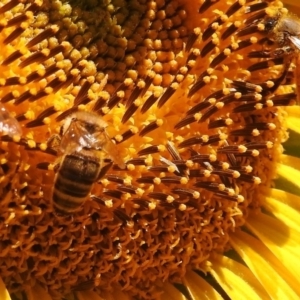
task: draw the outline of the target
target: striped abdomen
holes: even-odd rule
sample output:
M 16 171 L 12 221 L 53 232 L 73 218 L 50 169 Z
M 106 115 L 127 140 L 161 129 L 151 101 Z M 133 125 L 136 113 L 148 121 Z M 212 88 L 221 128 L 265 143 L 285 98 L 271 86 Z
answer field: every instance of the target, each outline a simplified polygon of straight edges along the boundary
M 80 207 L 88 197 L 93 185 L 98 178 L 101 167 L 101 162 L 97 156 L 83 155 L 80 153 L 76 152 L 64 156 L 62 160 L 58 171 L 55 178 L 52 198 L 55 209 L 65 213 L 71 213 L 78 210 Z

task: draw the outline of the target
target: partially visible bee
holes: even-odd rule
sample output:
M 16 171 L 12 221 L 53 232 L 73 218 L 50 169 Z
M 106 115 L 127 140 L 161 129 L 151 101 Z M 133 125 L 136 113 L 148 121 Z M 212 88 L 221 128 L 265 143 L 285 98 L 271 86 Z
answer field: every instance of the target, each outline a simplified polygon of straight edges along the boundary
M 300 96 L 300 20 L 297 16 L 287 13 L 283 10 L 279 9 L 277 13 L 274 17 L 266 17 L 264 21 L 265 29 L 268 33 L 269 37 L 275 42 L 278 48 L 274 50 L 271 56 L 276 57 L 283 57 L 285 61 L 286 66 L 289 66 L 293 58 L 296 66 L 295 72 L 295 76 L 298 99 Z
M 300 19 L 292 14 L 286 14 L 279 9 L 275 17 L 266 17 L 264 22 L 265 28 L 268 32 L 270 36 L 278 45 L 278 46 L 282 47 L 282 50 L 287 50 L 289 54 L 292 50 L 300 50 Z
M 18 121 L 13 117 L 11 115 L 5 107 L 0 102 L 0 133 L 4 134 L 2 135 L 7 135 L 13 138 L 15 136 L 21 136 L 22 134 L 22 130 L 20 125 Z
M 52 194 L 52 199 L 54 207 L 57 211 L 65 213 L 72 213 L 78 211 L 88 197 L 95 182 L 103 176 L 112 164 L 105 164 L 105 159 L 110 158 L 121 168 L 125 168 L 125 164 L 121 158 L 116 145 L 112 141 L 106 132 L 107 123 L 99 116 L 91 112 L 85 112 L 81 111 L 73 114 L 67 118 L 61 129 L 61 137 L 59 143 L 59 148 L 58 153 L 60 156 L 57 164 L 55 168 L 56 172 Z

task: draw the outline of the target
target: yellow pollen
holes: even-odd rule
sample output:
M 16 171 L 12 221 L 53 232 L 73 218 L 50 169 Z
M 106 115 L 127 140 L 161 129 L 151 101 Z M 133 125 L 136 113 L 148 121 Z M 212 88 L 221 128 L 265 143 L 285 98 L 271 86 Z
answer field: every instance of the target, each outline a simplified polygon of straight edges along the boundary
M 224 184 L 220 184 L 219 183 L 218 188 L 220 191 L 224 191 L 226 188 Z
M 124 180 L 124 185 L 128 186 L 132 184 L 132 180 L 128 177 L 127 176 Z
M 24 167 L 25 170 L 29 170 L 31 166 L 30 164 L 26 164 Z
M 192 168 L 194 166 L 194 162 L 191 160 L 187 160 L 185 164 L 188 168 Z
M 122 135 L 117 135 L 116 134 L 115 139 L 117 142 L 121 142 L 123 139 Z
M 193 193 L 193 198 L 195 199 L 199 199 L 200 197 L 200 193 L 196 191 Z
M 183 176 L 180 180 L 180 183 L 184 185 L 186 185 L 188 182 L 188 178 L 184 177 Z
M 173 199 L 175 198 L 169 195 L 166 200 L 169 204 L 170 203 L 174 202 L 175 199 Z
M 209 160 L 210 162 L 214 162 L 218 159 L 217 158 L 215 154 L 210 154 L 209 156 Z
M 55 164 L 49 164 L 48 166 L 48 170 L 51 171 L 53 171 L 55 166 Z
M 262 99 L 262 95 L 260 94 L 255 94 L 255 101 L 261 101 Z
M 217 104 L 215 105 L 218 109 L 222 109 L 224 107 L 224 103 L 222 102 L 217 102 L 219 103 L 215 103 Z
M 209 98 L 208 101 L 211 105 L 215 104 L 216 102 L 216 98 Z
M 180 204 L 179 207 L 180 212 L 181 211 L 185 211 L 187 207 L 186 206 L 185 204 Z
M 113 207 L 113 201 L 111 200 L 105 200 L 105 205 L 108 209 L 109 208 Z
M 177 170 L 176 166 L 169 166 L 168 168 L 168 172 L 173 173 L 176 171 L 177 171 Z
M 238 195 L 237 198 L 237 202 L 240 203 L 244 202 L 244 197 L 242 195 Z
M 259 103 L 258 102 L 255 106 L 256 109 L 259 110 L 263 108 L 263 104 Z
M 153 181 L 153 183 L 157 185 L 161 184 L 161 179 L 157 177 L 155 177 Z
M 252 136 L 259 136 L 260 134 L 259 130 L 255 129 L 253 130 L 252 131 Z
M 224 53 L 227 57 L 228 56 L 231 54 L 231 50 L 228 48 L 227 47 L 224 51 Z
M 268 88 L 272 88 L 274 86 L 274 82 L 270 80 L 269 79 L 266 83 Z
M 194 114 L 194 118 L 197 122 L 198 121 L 201 119 L 202 115 L 201 113 L 198 113 Z
M 257 37 L 252 37 L 251 36 L 250 41 L 252 44 L 256 44 L 258 41 Z
M 254 177 L 254 184 L 258 184 L 256 185 L 261 184 L 261 179 L 258 177 Z
M 205 76 L 203 79 L 203 81 L 207 84 L 210 82 L 211 78 L 209 76 Z
M 2 164 L 2 165 L 7 163 L 7 159 L 3 158 L 0 160 L 0 164 Z
M 137 195 L 141 197 L 145 192 L 143 189 L 139 188 L 135 191 L 136 195 Z
M 15 143 L 17 143 L 21 140 L 21 136 L 19 135 L 13 135 L 12 138 Z
M 208 178 L 209 177 L 211 176 L 211 172 L 207 170 L 205 170 L 204 173 L 204 177 Z
M 151 203 L 150 202 L 148 206 L 150 210 L 154 210 L 156 208 L 156 204 L 152 202 Z
M 263 24 L 258 24 L 258 26 L 257 26 L 259 31 L 264 31 L 265 29 L 265 25 Z
M 33 140 L 28 140 L 27 143 L 30 148 L 36 148 L 36 142 Z
M 43 151 L 45 151 L 48 147 L 49 146 L 45 143 L 41 143 L 39 148 Z
M 164 152 L 166 149 L 164 145 L 159 145 L 158 148 L 159 152 Z
M 228 195 L 230 196 L 234 196 L 235 195 L 235 191 L 232 189 L 228 189 Z
M 135 170 L 135 166 L 132 164 L 127 164 L 127 169 L 130 171 L 134 171 Z
M 233 177 L 235 178 L 239 178 L 241 174 L 239 173 L 241 172 L 235 171 L 233 173 Z
M 238 148 L 239 153 L 243 153 L 247 151 L 247 148 L 245 146 L 241 145 L 239 145 Z
M 110 110 L 109 109 L 108 107 L 103 107 L 102 110 L 103 114 L 108 114 Z
M 222 169 L 225 170 L 229 169 L 230 166 L 229 163 L 225 162 L 223 163 L 222 164 Z

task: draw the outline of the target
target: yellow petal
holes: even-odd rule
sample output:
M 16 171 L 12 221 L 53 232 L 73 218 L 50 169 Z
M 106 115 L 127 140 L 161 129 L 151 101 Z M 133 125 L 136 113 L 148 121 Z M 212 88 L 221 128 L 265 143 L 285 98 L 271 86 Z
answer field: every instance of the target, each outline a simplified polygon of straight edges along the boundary
M 6 300 L 11 300 L 10 296 L 5 286 L 4 281 L 3 283 L 1 276 L 0 279 L 0 299 L 3 300 L 1 299 Z
M 300 119 L 300 107 L 298 106 L 292 106 L 286 108 L 288 115 L 287 119 L 286 119 L 288 127 L 294 131 L 298 133 L 300 133 L 300 129 L 299 125 Z M 298 0 L 297 2 L 299 7 L 300 3 Z M 289 1 L 292 2 L 292 1 L 293 0 Z
M 251 216 L 247 222 L 247 226 L 272 252 L 279 260 L 279 261 L 284 262 L 284 266 L 288 269 L 285 271 L 290 273 L 284 277 L 289 284 L 294 287 L 295 291 L 300 295 L 300 289 L 298 281 L 296 278 L 299 278 L 300 274 L 300 266 L 299 253 L 300 237 L 299 232 L 292 229 L 287 226 L 279 220 L 273 217 L 268 216 L 264 214 L 260 214 Z
M 275 189 L 271 189 L 270 193 L 270 197 L 274 198 L 283 203 L 298 211 L 300 211 L 300 200 L 299 196 L 280 190 Z
M 299 291 L 294 291 L 292 287 L 285 281 L 290 274 L 282 264 L 262 242 L 246 233 L 240 231 L 231 236 L 230 241 L 233 247 L 241 257 L 268 293 L 272 299 L 287 299 L 291 300 L 293 299 L 298 300 L 300 296 Z
M 289 128 L 294 131 L 298 133 L 299 135 L 300 131 L 300 119 L 298 118 L 289 116 L 287 119 L 287 124 L 288 128 Z
M 285 108 L 288 114 L 288 119 L 290 116 L 293 117 L 300 118 L 300 106 L 289 106 Z M 300 2 L 297 0 L 296 0 L 299 5 L 300 5 Z
M 299 223 L 300 217 L 300 197 L 289 193 L 284 191 L 273 189 L 270 197 L 265 197 L 264 208 L 265 208 L 274 215 L 275 215 L 277 219 L 281 221 L 287 227 L 296 230 L 300 233 L 300 221 Z M 294 198 L 294 204 L 298 203 L 298 209 L 292 208 L 290 204 L 286 203 L 287 198 L 290 200 Z
M 281 162 L 285 165 L 292 167 L 299 170 L 300 168 L 300 158 L 295 157 L 288 155 L 281 155 Z M 287 176 L 290 174 L 286 174 Z
M 202 278 L 194 272 L 192 271 L 188 271 L 185 277 L 184 284 L 187 288 L 193 300 L 206 300 L 204 299 L 211 300 L 215 300 L 219 299 L 221 300 L 223 299 L 217 291 L 209 284 Z
M 300 160 L 294 157 L 289 156 L 289 161 L 288 165 L 283 163 L 278 163 L 277 166 L 277 174 L 281 176 L 287 180 L 288 181 L 292 183 L 298 188 L 300 188 L 300 180 L 299 182 L 300 175 L 300 171 L 294 168 L 297 168 L 300 161 Z M 292 165 L 293 167 L 290 166 Z
M 243 265 L 231 259 L 224 256 L 219 256 L 212 261 L 213 265 L 213 270 L 212 268 L 211 273 L 216 280 L 224 290 L 231 299 L 241 299 L 249 300 L 247 299 L 255 300 L 266 299 L 264 300 L 271 299 L 261 285 L 253 275 L 249 269 Z
M 164 287 L 164 293 L 161 298 L 161 299 L 168 300 L 187 300 L 187 298 L 171 284 L 164 284 L 163 289 Z

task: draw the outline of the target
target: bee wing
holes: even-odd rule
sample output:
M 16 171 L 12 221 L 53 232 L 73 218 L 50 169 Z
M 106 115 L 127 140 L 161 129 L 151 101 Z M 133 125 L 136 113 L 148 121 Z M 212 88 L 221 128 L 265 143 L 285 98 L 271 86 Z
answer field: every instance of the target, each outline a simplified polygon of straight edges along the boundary
M 0 132 L 2 132 L 12 137 L 12 136 L 17 135 L 22 135 L 22 131 L 21 127 L 19 123 L 15 118 L 11 117 L 7 110 L 1 104 L 0 109 Z
M 289 38 L 290 40 L 297 49 L 300 50 L 300 38 L 295 36 L 289 36 Z
M 107 135 L 105 132 L 105 136 L 106 141 L 102 146 L 102 148 L 113 160 L 121 169 L 125 169 L 126 165 L 120 155 L 119 151 L 117 147 Z
M 66 153 L 64 152 L 71 153 L 69 152 L 79 151 L 83 148 L 87 146 L 84 138 L 82 133 L 76 124 L 77 123 L 71 123 L 69 127 L 62 137 L 60 144 L 60 149 L 61 153 Z

